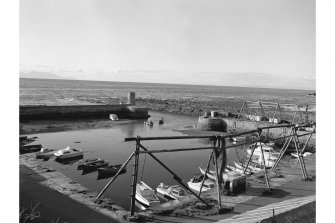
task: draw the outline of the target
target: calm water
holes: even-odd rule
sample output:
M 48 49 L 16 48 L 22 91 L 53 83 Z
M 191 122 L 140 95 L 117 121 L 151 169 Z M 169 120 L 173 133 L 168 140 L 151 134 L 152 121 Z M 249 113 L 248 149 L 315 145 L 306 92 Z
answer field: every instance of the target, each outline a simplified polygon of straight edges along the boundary
M 128 92 L 135 91 L 137 97 L 147 98 L 168 99 L 174 99 L 189 98 L 199 100 L 211 100 L 221 98 L 225 98 L 241 100 L 251 100 L 276 101 L 305 104 L 303 103 L 315 104 L 315 97 L 309 97 L 305 95 L 312 92 L 310 91 L 298 90 L 253 88 L 237 87 L 213 86 L 178 85 L 174 84 L 161 84 L 139 83 L 96 81 L 66 80 L 29 79 L 26 78 L 20 78 L 20 105 L 30 105 L 43 104 L 48 105 L 71 104 L 83 104 L 84 98 L 96 97 L 126 97 Z
M 33 134 L 39 138 L 35 143 L 40 143 L 46 148 L 60 149 L 69 146 L 75 148 L 80 148 L 84 150 L 84 158 L 90 158 L 99 157 L 108 160 L 113 164 L 121 164 L 127 159 L 135 148 L 135 142 L 124 142 L 124 138 L 128 137 L 143 136 L 180 136 L 184 134 L 171 130 L 180 127 L 193 125 L 197 123 L 197 118 L 187 116 L 170 114 L 155 112 L 151 112 L 151 119 L 155 120 L 163 117 L 165 121 L 164 125 L 155 125 L 151 128 L 144 126 L 143 122 L 139 122 L 127 125 L 120 125 L 105 129 L 84 130 L 53 133 Z M 204 167 L 207 163 L 209 151 L 193 151 L 191 152 L 165 153 L 155 155 L 160 159 L 179 175 L 186 182 L 197 172 L 200 165 Z M 65 165 L 55 162 L 52 157 L 49 161 L 40 161 L 58 170 L 70 178 L 77 181 L 91 190 L 99 192 L 107 183 L 109 179 L 97 180 L 98 172 L 85 175 L 81 175 L 82 171 L 77 170 L 77 163 Z M 142 172 L 145 155 L 141 155 L 139 169 L 139 181 L 141 178 L 153 188 L 155 188 L 162 182 L 169 184 L 176 184 L 171 175 L 149 156 L 146 157 L 143 175 Z M 109 197 L 125 208 L 129 208 L 131 185 L 133 167 L 128 164 L 127 173 L 119 177 L 109 188 L 104 195 Z M 192 140 L 179 140 L 149 141 L 143 142 L 144 146 L 151 150 L 159 149 L 199 147 L 210 144 L 205 140 L 194 139 Z M 228 152 L 230 162 L 235 160 L 236 151 L 231 149 Z M 239 151 L 241 157 L 244 153 L 240 148 Z M 82 143 L 74 143 L 78 141 Z M 132 160 L 130 164 L 134 164 Z

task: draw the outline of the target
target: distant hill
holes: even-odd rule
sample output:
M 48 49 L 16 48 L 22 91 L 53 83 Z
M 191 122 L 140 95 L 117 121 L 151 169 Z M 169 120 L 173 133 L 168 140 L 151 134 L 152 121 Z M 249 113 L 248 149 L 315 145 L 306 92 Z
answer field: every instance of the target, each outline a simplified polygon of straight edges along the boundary
M 47 79 L 63 79 L 63 78 L 53 73 L 49 72 L 42 71 L 38 71 L 22 72 L 21 70 L 20 74 L 20 78 L 30 78 Z

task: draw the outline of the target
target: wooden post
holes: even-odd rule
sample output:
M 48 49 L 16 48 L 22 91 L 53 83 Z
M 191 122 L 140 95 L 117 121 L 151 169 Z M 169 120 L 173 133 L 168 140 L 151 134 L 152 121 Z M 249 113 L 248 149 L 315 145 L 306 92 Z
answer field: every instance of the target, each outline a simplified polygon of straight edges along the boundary
M 204 177 L 201 184 L 198 196 L 200 196 L 202 191 L 203 185 L 206 178 L 206 176 L 209 170 L 211 159 L 212 161 L 213 154 L 213 150 L 210 154 L 207 166 L 205 172 Z M 214 145 L 215 147 L 215 144 Z
M 266 180 L 267 185 L 270 190 L 271 188 L 269 182 L 269 181 L 266 168 L 266 163 L 264 155 L 264 150 L 263 152 L 261 138 L 260 136 L 262 135 L 259 135 L 259 139 L 261 150 L 263 162 L 264 172 Z
M 245 167 L 244 168 L 243 174 L 245 174 L 246 171 L 252 158 L 254 151 L 257 146 L 257 142 L 255 142 L 253 147 L 252 148 L 251 154 L 249 158 Z
M 307 146 L 307 145 L 311 138 L 314 133 L 315 132 L 312 132 L 309 137 L 307 141 L 305 143 L 303 148 L 301 152 L 303 153 L 301 154 L 303 154 Z
M 280 154 L 274 165 L 271 169 L 273 171 L 275 170 L 279 163 L 286 151 L 293 138 L 293 136 L 289 137 L 291 138 L 286 138 L 283 146 L 281 150 L 280 149 Z M 293 132 L 293 130 L 290 131 L 292 132 L 288 135 L 291 135 Z
M 155 156 L 153 154 L 149 153 L 148 154 L 156 161 L 165 169 L 173 175 L 173 179 L 174 179 L 183 187 L 188 191 L 195 196 L 203 203 L 208 206 L 210 206 L 207 202 L 200 197 L 188 187 L 182 182 L 181 178 L 177 175 L 162 162 Z M 139 143 L 140 148 L 141 148 L 146 151 L 148 151 L 145 147 L 140 144 Z
M 139 155 L 139 147 L 140 141 L 138 136 L 138 139 L 136 141 L 136 147 L 134 163 L 133 179 L 131 187 L 132 187 L 131 201 L 131 205 L 130 209 L 131 213 L 131 216 L 134 216 L 135 208 L 135 199 L 136 193 L 137 179 L 138 173 Z
M 216 177 L 216 181 L 217 191 L 218 195 L 217 196 L 219 209 L 221 209 L 221 190 L 220 192 L 221 186 L 219 182 L 218 164 L 217 161 L 218 158 L 215 152 L 216 151 L 213 151 L 214 155 L 215 169 Z
M 293 137 L 294 142 L 298 158 L 298 159 L 300 166 L 302 174 L 305 180 L 306 178 L 307 180 L 307 176 L 305 172 L 304 165 L 301 159 L 303 159 L 303 157 L 302 157 L 298 147 L 299 147 L 297 140 L 297 136 L 296 129 L 295 127 L 294 130 L 295 137 Z
M 96 198 L 96 200 L 98 200 L 109 186 L 110 186 L 110 184 L 114 182 L 114 180 L 118 177 L 120 173 L 132 158 L 134 156 L 135 152 L 133 152 L 129 158 L 127 160 L 118 171 L 116 174 L 107 184 L 98 195 Z

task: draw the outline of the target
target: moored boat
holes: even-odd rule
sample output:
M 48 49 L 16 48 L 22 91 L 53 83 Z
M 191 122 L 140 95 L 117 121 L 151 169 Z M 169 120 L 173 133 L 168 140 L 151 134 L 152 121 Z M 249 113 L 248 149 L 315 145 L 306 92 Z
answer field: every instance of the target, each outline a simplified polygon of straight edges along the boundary
M 35 153 L 36 157 L 36 159 L 47 159 L 53 156 L 54 156 L 54 154 L 55 150 L 46 148 L 41 148 L 41 150 Z
M 187 183 L 189 187 L 190 188 L 194 190 L 199 192 L 200 190 L 201 185 L 204 177 L 206 176 L 202 175 L 197 175 L 199 176 L 195 176 L 188 182 Z M 206 177 L 203 184 L 202 188 L 202 192 L 210 190 L 210 189 L 214 188 L 215 185 L 214 185 L 213 181 L 212 181 Z
M 256 147 L 253 154 L 254 156 L 258 156 L 258 157 L 262 156 L 262 151 L 263 149 L 264 158 L 267 159 L 278 159 L 280 153 L 278 152 L 271 146 L 272 144 L 261 143 L 257 142 Z M 248 155 L 251 155 L 252 151 L 252 149 L 255 145 L 255 143 L 253 144 L 251 144 L 247 150 Z
M 111 165 L 103 167 L 98 168 L 99 175 L 100 174 L 111 175 L 115 175 L 119 170 L 122 166 L 122 164 L 117 164 L 119 165 Z M 126 173 L 126 167 L 124 167 L 120 173 L 121 174 Z
M 98 160 L 98 161 L 85 164 L 84 164 L 82 168 L 83 168 L 83 172 L 89 172 L 87 171 L 92 172 L 98 170 L 98 168 L 104 167 L 108 166 L 108 161 L 102 160 Z
M 28 145 L 20 146 L 19 150 L 21 154 L 30 153 L 37 152 L 41 150 L 42 146 L 41 144 L 35 144 L 31 145 Z
M 83 156 L 83 151 L 80 149 L 72 149 L 68 146 L 67 148 L 59 150 L 53 154 L 59 159 L 65 159 L 78 158 Z
M 95 162 L 101 160 L 100 158 L 94 158 L 90 159 L 81 160 L 78 162 L 78 166 L 77 168 L 78 170 L 82 170 L 84 165 Z
M 111 114 L 110 113 L 109 118 L 114 121 L 120 120 L 119 119 L 116 114 Z
M 150 126 L 153 126 L 154 122 L 152 121 L 147 121 L 149 122 L 144 122 L 144 125 L 152 127 Z
M 150 207 L 155 206 L 160 204 L 160 201 L 156 194 L 154 190 L 142 181 L 140 181 L 136 186 L 136 193 L 135 198 L 143 207 L 143 209 L 149 208 Z
M 301 155 L 304 157 L 306 157 L 312 154 L 313 153 L 307 152 L 305 152 Z M 299 158 L 298 157 L 297 153 L 291 153 L 291 156 L 295 158 Z
M 184 197 L 188 195 L 188 194 L 184 188 L 183 188 L 179 185 L 174 185 L 170 186 L 163 184 L 165 183 L 160 183 L 160 184 L 156 189 L 157 192 L 165 197 L 169 199 L 176 200 L 177 200 Z
M 208 178 L 214 181 L 216 181 L 216 174 L 214 170 L 208 170 L 207 174 L 206 175 Z M 230 168 L 230 167 L 226 167 L 225 171 L 223 172 L 227 173 L 225 172 L 235 171 Z M 206 170 L 205 170 L 200 167 L 199 168 L 199 169 L 201 173 L 202 174 L 204 175 Z

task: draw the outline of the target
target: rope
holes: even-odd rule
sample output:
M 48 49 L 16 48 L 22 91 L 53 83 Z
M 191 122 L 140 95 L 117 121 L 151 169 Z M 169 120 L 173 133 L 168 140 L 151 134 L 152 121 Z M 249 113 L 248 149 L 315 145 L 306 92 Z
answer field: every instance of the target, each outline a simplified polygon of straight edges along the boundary
M 142 168 L 141 176 L 140 181 L 142 181 L 144 170 L 146 160 L 147 154 L 145 154 Z

